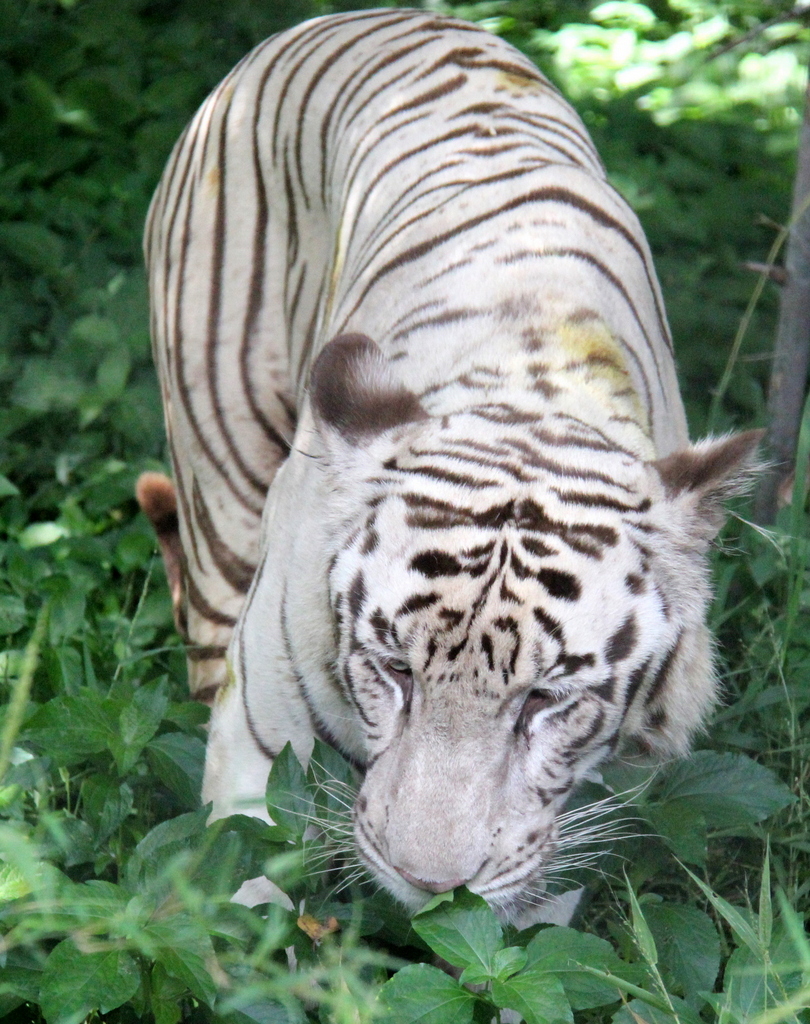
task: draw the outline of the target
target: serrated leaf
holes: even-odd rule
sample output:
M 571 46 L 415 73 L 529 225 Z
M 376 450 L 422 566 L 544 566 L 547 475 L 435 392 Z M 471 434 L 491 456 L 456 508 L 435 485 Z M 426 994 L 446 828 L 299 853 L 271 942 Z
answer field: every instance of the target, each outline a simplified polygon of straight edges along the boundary
M 561 981 L 556 976 L 535 967 L 531 967 L 505 981 L 496 979 L 492 983 L 492 999 L 499 1008 L 516 1010 L 522 1015 L 527 1024 L 573 1024 L 573 1015 Z
M 134 995 L 140 984 L 140 973 L 137 963 L 129 953 L 118 949 L 86 953 L 80 952 L 69 938 L 59 943 L 51 952 L 46 962 L 41 981 L 40 1001 L 42 1012 L 49 1024 L 78 1024 L 91 1012 L 95 1010 L 105 1013 L 120 1006 Z
M 464 968 L 476 964 L 491 973 L 494 954 L 504 947 L 502 929 L 493 912 L 484 899 L 464 889 L 455 891 L 453 900 L 419 912 L 412 920 L 412 927 L 434 952 L 456 967 Z
M 424 964 L 412 964 L 402 969 L 383 985 L 379 999 L 386 1012 L 384 1019 L 387 1024 L 472 1024 L 476 1000 L 474 996 L 454 979 L 437 968 Z
M 634 981 L 637 971 L 622 962 L 608 942 L 596 936 L 565 927 L 554 927 L 543 930 L 533 937 L 526 948 L 529 967 L 555 974 L 561 981 L 572 1008 L 576 1010 L 588 1009 L 614 1002 L 621 998 L 615 986 L 594 976 L 584 969 L 583 964 Z
M 669 801 L 688 801 L 690 805 L 704 815 L 709 827 L 728 829 L 752 824 L 768 817 L 795 800 L 794 794 L 776 776 L 772 771 L 743 754 L 735 753 L 720 753 L 705 750 L 696 752 L 689 759 L 671 764 L 664 771 L 662 792 L 659 802 L 663 804 Z
M 695 906 L 661 903 L 645 905 L 645 915 L 659 954 L 661 968 L 683 993 L 684 1000 L 697 1010 L 704 1001 L 697 993 L 712 991 L 720 967 L 720 943 L 717 931 L 711 919 Z
M 76 695 L 57 697 L 45 704 L 29 719 L 25 733 L 27 739 L 41 747 L 59 765 L 70 765 L 87 756 L 100 753 L 106 750 L 117 735 L 117 719 L 120 709 L 118 703 L 91 689 L 84 689 Z
M 707 856 L 707 831 L 706 820 L 702 812 L 688 800 L 672 800 L 661 804 L 648 804 L 643 809 L 643 813 L 658 834 L 663 837 L 674 854 L 681 859 L 701 866 L 705 865 Z
M 315 808 L 304 771 L 294 752 L 292 745 L 288 742 L 274 760 L 267 782 L 266 793 L 266 802 L 268 814 L 277 827 L 274 838 L 288 838 L 300 843 L 306 830 L 315 815 Z

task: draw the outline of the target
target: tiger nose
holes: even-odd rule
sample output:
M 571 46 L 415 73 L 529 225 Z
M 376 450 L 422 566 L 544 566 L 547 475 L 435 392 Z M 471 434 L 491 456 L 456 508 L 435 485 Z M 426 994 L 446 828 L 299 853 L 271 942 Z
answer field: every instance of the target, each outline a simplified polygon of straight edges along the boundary
M 395 870 L 407 881 L 415 887 L 437 894 L 449 891 L 461 885 L 465 884 L 466 880 L 461 878 L 442 881 L 436 880 L 428 880 L 420 878 L 401 868 L 395 866 Z

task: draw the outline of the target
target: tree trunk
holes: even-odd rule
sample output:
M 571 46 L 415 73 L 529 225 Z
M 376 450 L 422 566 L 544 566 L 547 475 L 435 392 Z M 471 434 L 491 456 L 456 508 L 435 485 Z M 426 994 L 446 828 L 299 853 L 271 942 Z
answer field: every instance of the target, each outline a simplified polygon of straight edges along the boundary
M 766 453 L 771 462 L 769 469 L 761 476 L 755 497 L 754 518 L 762 525 L 772 524 L 776 515 L 779 489 L 793 471 L 810 355 L 810 84 L 808 84 L 793 193 L 790 234 L 788 238 L 785 265 L 788 280 L 781 290 L 780 310 L 768 398 L 768 426 L 765 439 Z

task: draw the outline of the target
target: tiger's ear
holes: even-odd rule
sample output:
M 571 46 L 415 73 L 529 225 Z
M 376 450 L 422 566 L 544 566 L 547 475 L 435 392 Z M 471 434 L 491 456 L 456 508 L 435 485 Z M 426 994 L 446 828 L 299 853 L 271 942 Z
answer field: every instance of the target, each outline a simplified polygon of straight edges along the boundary
M 319 426 L 330 428 L 352 444 L 356 445 L 398 425 L 425 419 L 426 414 L 417 397 L 394 378 L 388 359 L 371 339 L 361 334 L 345 334 L 336 337 L 324 347 L 315 361 L 311 371 L 309 390 L 316 422 Z
M 725 520 L 723 501 L 746 490 L 758 468 L 757 448 L 764 434 L 764 430 L 752 430 L 719 438 L 708 438 L 651 463 L 661 479 L 668 499 L 676 503 L 695 518 L 698 535 L 707 544 L 714 538 Z

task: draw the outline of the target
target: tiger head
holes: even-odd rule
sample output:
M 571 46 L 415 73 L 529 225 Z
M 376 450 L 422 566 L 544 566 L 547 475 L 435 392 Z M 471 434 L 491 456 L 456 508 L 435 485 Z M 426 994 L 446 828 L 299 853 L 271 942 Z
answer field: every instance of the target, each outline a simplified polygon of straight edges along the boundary
M 428 415 L 416 395 L 398 383 L 380 349 L 366 337 L 352 334 L 328 344 L 314 364 L 309 395 L 324 448 L 337 529 L 328 585 L 336 639 L 334 671 L 360 725 L 366 754 L 366 774 L 354 807 L 355 840 L 362 858 L 388 890 L 414 910 L 433 894 L 464 884 L 481 895 L 507 920 L 521 923 L 541 895 L 560 843 L 559 819 L 564 803 L 582 777 L 619 749 L 635 746 L 659 756 L 683 754 L 715 698 L 716 688 L 705 616 L 709 592 L 705 553 L 722 520 L 722 501 L 736 486 L 760 439 L 757 432 L 710 440 L 652 462 L 641 460 L 583 424 L 550 415 L 523 419 L 486 403 L 446 416 Z

